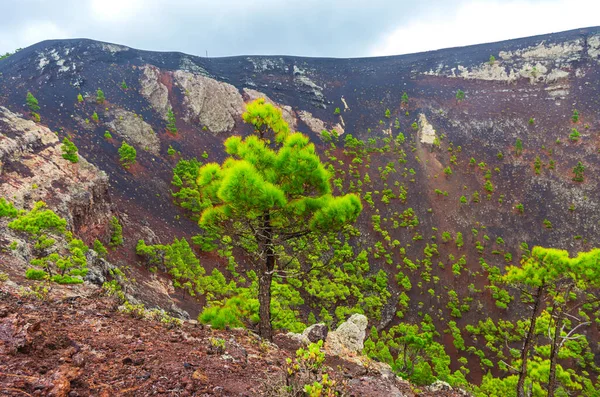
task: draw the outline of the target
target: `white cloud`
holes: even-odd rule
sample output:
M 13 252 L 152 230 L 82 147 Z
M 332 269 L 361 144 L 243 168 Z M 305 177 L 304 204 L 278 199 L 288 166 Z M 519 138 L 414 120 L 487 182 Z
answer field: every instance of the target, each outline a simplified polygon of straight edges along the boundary
M 447 15 L 431 15 L 421 14 L 420 18 L 384 36 L 383 43 L 372 46 L 369 55 L 374 56 L 405 54 L 438 49 L 498 41 L 547 33 L 600 25 L 600 0 L 575 0 L 535 1 L 495 1 L 471 1 L 458 6 L 455 12 Z
M 144 6 L 144 2 L 141 0 L 91 0 L 90 7 L 91 15 L 96 19 L 103 22 L 123 22 L 138 17 L 136 14 L 142 10 Z
M 22 48 L 41 41 L 51 39 L 57 39 L 69 37 L 68 32 L 50 21 L 28 21 L 25 25 L 20 28 L 0 37 L 0 48 L 5 48 L 8 50 L 12 50 L 18 48 Z

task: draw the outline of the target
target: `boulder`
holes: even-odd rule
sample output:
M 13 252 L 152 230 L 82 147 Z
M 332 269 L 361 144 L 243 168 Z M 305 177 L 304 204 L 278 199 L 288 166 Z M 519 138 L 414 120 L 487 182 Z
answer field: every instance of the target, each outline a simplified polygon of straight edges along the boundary
M 325 341 L 328 333 L 328 329 L 326 325 L 322 323 L 318 323 L 310 326 L 303 331 L 302 335 L 308 339 L 311 343 L 315 343 L 321 340 Z
M 448 391 L 452 391 L 453 390 L 451 386 L 446 382 L 439 380 L 437 380 L 429 386 L 428 387 L 429 391 L 432 392 Z
M 353 314 L 347 321 L 343 323 L 334 331 L 328 333 L 326 339 L 325 345 L 330 354 L 335 355 L 339 355 L 356 354 L 361 352 L 364 346 L 363 344 L 366 333 L 366 329 L 368 321 L 364 315 L 360 314 Z

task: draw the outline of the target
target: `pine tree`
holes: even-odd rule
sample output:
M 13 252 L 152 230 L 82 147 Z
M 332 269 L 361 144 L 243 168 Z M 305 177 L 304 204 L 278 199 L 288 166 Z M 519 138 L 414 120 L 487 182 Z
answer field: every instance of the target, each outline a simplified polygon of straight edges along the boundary
M 110 221 L 111 238 L 109 244 L 110 246 L 114 248 L 123 244 L 122 226 L 121 225 L 117 217 L 113 216 Z
M 406 92 L 404 92 L 401 98 L 401 104 L 407 105 L 409 101 L 409 98 Z
M 521 155 L 523 148 L 522 140 L 519 138 L 517 138 L 515 144 L 515 153 L 517 156 Z
M 135 148 L 124 141 L 118 151 L 120 157 L 120 161 L 124 167 L 124 168 L 128 168 L 136 162 L 137 152 Z
M 177 133 L 176 123 L 176 119 L 171 107 L 168 111 L 167 114 L 167 130 L 172 133 L 175 134 Z
M 26 98 L 26 103 L 28 107 L 32 112 L 36 112 L 40 110 L 39 103 L 38 105 L 38 100 L 35 98 L 31 92 L 28 92 Z
M 584 174 L 585 168 L 580 160 L 575 167 L 573 169 L 574 176 L 573 181 L 579 182 L 583 182 L 584 180 Z
M 62 157 L 72 163 L 77 163 L 79 160 L 77 153 L 78 153 L 78 149 L 72 141 L 70 141 L 66 136 L 63 140 L 61 148 L 62 152 L 63 152 Z
M 102 90 L 100 89 L 98 89 L 97 92 L 97 96 L 96 100 L 98 104 L 103 104 L 105 101 L 105 96 Z
M 198 222 L 208 236 L 236 236 L 230 240 L 250 256 L 258 278 L 259 320 L 260 333 L 263 338 L 272 339 L 271 310 L 271 287 L 273 276 L 284 270 L 286 265 L 279 261 L 280 255 L 288 249 L 291 241 L 301 237 L 315 236 L 340 229 L 356 220 L 362 209 L 359 197 L 352 194 L 339 197 L 331 196 L 330 175 L 321 161 L 308 137 L 300 133 L 290 133 L 288 125 L 283 118 L 280 110 L 260 98 L 247 105 L 247 111 L 242 115 L 245 122 L 253 125 L 256 134 L 244 139 L 238 136 L 229 137 L 225 142 L 225 149 L 230 157 L 221 164 L 211 163 L 204 165 L 199 171 L 198 184 L 201 196 L 205 203 Z

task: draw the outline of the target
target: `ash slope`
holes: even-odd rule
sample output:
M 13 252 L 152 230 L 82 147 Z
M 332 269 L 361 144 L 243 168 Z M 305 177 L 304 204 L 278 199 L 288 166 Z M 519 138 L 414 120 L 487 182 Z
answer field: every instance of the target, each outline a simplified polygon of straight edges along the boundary
M 507 315 L 495 307 L 478 261 L 477 241 L 485 245 L 485 261 L 502 269 L 506 263 L 519 263 L 520 244 L 552 246 L 576 252 L 600 245 L 598 181 L 600 138 L 600 92 L 600 27 L 495 43 L 394 57 L 351 59 L 319 59 L 288 57 L 240 57 L 209 59 L 178 53 L 156 53 L 88 40 L 43 41 L 0 62 L 0 104 L 15 112 L 28 113 L 23 101 L 29 90 L 39 99 L 42 122 L 61 137 L 70 135 L 86 159 L 109 175 L 109 191 L 118 212 L 127 218 L 126 248 L 113 254 L 111 260 L 132 263 L 139 230 L 153 230 L 152 240 L 168 243 L 175 236 L 193 236 L 198 226 L 173 204 L 170 196 L 172 169 L 178 158 L 202 157 L 205 151 L 212 162 L 223 159 L 222 142 L 233 133 L 250 133 L 241 120 L 244 101 L 264 95 L 283 108 L 285 116 L 296 129 L 310 135 L 324 153 L 328 145 L 321 142 L 320 131 L 325 127 L 366 141 L 394 136 L 401 130 L 406 137 L 406 163 L 399 164 L 396 152 L 374 151 L 369 155 L 369 165 L 356 166 L 361 178 L 338 172 L 345 190 L 373 191 L 374 204 L 367 205 L 357 224 L 362 234 L 358 244 L 367 248 L 386 243 L 372 223 L 373 216 L 380 215 L 384 229 L 405 248 L 405 255 L 390 247 L 392 264 L 371 250 L 369 259 L 375 269 L 385 269 L 393 295 L 380 319 L 372 321 L 382 329 L 393 322 L 399 288 L 393 278 L 404 258 L 421 259 L 427 243 L 437 238 L 441 261 L 451 265 L 449 255 L 466 257 L 468 272 L 454 277 L 449 266 L 432 270 L 443 281 L 433 289 L 454 288 L 462 299 L 470 295 L 469 283 L 482 290 L 472 310 L 457 321 L 460 327 L 489 315 L 500 317 Z M 423 293 L 428 287 L 410 292 L 411 305 L 427 304 L 439 330 L 445 329 L 447 296 L 443 290 L 434 305 Z M 138 149 L 138 163 L 127 171 L 119 165 L 117 150 L 124 139 Z M 393 227 L 394 214 L 412 208 L 420 223 L 413 228 Z M 178 118 L 176 136 L 166 132 L 165 112 L 171 106 Z M 465 247 L 441 243 L 443 231 L 465 236 Z M 400 185 L 406 190 L 406 200 L 396 198 L 386 203 L 379 192 L 391 187 L 397 197 Z M 573 182 L 572 169 L 579 160 L 586 166 L 584 183 Z M 90 243 L 96 237 L 106 238 L 107 229 L 95 228 L 81 236 Z M 339 150 L 334 154 L 346 170 L 353 157 Z M 218 258 L 206 254 L 202 259 L 204 266 L 222 266 Z M 490 171 L 493 190 L 487 198 L 484 168 Z M 99 106 L 94 99 L 98 88 L 104 91 L 107 102 Z M 185 308 L 194 316 L 200 306 L 187 302 Z M 523 154 L 515 154 L 516 139 L 523 140 Z M 575 127 L 582 136 L 574 142 L 568 138 Z M 394 170 L 384 177 L 382 172 L 391 161 Z M 570 119 L 575 108 L 581 114 L 576 123 Z M 174 157 L 166 153 L 170 145 L 180 153 Z M 407 272 L 416 286 L 420 274 Z M 455 99 L 458 89 L 466 93 L 463 101 Z M 413 310 L 405 318 L 420 321 Z M 402 93 L 408 93 L 408 105 L 401 102 Z M 100 116 L 97 123 L 90 119 L 94 111 Z M 452 175 L 444 176 L 444 167 L 452 168 Z M 110 131 L 114 138 L 104 139 L 105 131 Z M 535 163 L 539 156 L 540 171 L 537 175 Z M 473 157 L 483 167 L 469 164 Z M 520 203 L 525 208 L 522 214 L 515 208 Z M 367 172 L 372 182 L 363 180 Z

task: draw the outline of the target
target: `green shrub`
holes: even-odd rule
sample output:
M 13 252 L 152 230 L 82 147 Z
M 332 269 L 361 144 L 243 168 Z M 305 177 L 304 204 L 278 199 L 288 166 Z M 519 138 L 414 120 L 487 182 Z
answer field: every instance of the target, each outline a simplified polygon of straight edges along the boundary
M 93 246 L 93 250 L 96 251 L 101 258 L 105 258 L 107 256 L 108 252 L 104 245 L 103 246 L 102 242 L 95 238 Z
M 105 131 L 104 136 L 105 139 L 112 139 L 112 136 L 110 132 L 109 131 Z
M 82 284 L 83 280 L 79 278 L 68 275 L 55 275 L 51 277 L 51 280 L 56 283 L 65 285 L 72 284 Z
M 26 98 L 26 104 L 32 113 L 33 112 L 38 112 L 40 109 L 40 105 L 39 107 L 38 101 L 33 95 L 31 92 L 28 92 Z
M 170 107 L 167 113 L 167 130 L 172 133 L 175 134 L 177 133 L 176 123 L 176 119 L 174 114 L 171 108 Z
M 205 308 L 199 316 L 198 320 L 204 324 L 211 324 L 212 327 L 216 329 L 223 329 L 227 327 L 243 327 L 247 318 L 250 317 L 251 312 L 255 311 L 258 312 L 258 300 L 254 299 L 252 302 L 240 297 L 234 297 L 227 300 L 223 306 L 214 306 Z M 258 323 L 258 316 L 255 314 L 254 322 Z
M 46 278 L 47 278 L 48 274 L 43 270 L 34 268 L 28 268 L 26 271 L 25 275 L 27 279 L 32 280 L 42 280 Z
M 120 161 L 124 167 L 124 168 L 128 168 L 136 162 L 137 153 L 136 149 L 125 142 L 124 141 L 118 151 L 120 157 Z
M 17 217 L 18 212 L 12 203 L 8 201 L 3 197 L 0 197 L 0 217 L 6 217 L 13 218 Z
M 8 224 L 8 227 L 14 230 L 23 231 L 32 235 L 39 235 L 43 231 L 53 231 L 62 234 L 66 233 L 66 220 L 63 219 L 51 210 L 46 209 L 46 204 L 41 201 L 36 203 L 31 211 L 18 215 L 17 219 L 14 220 Z
M 122 226 L 121 225 L 117 217 L 113 216 L 110 221 L 111 238 L 109 244 L 110 246 L 114 248 L 123 244 Z
M 78 102 L 80 103 L 84 101 L 84 99 L 82 95 L 83 94 L 78 94 L 77 97 Z
M 63 140 L 61 148 L 62 152 L 62 157 L 72 163 L 76 163 L 79 161 L 78 154 L 78 149 L 72 141 L 70 141 L 66 136 Z
M 100 89 L 98 89 L 97 92 L 97 96 L 96 100 L 98 104 L 103 104 L 105 101 L 105 96 L 102 90 Z

